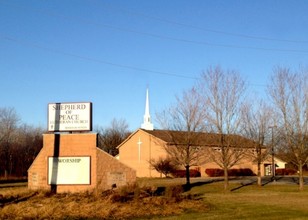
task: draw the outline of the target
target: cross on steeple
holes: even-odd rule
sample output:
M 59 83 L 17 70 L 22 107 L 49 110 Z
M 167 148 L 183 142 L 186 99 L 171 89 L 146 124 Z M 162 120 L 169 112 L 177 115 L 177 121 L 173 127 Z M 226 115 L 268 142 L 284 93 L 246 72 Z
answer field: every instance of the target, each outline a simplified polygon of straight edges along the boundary
M 152 125 L 151 120 L 149 106 L 149 97 L 148 88 L 146 91 L 146 101 L 145 108 L 144 121 L 142 125 L 141 124 L 141 128 L 145 129 L 146 130 L 153 130 L 154 128 L 153 123 Z

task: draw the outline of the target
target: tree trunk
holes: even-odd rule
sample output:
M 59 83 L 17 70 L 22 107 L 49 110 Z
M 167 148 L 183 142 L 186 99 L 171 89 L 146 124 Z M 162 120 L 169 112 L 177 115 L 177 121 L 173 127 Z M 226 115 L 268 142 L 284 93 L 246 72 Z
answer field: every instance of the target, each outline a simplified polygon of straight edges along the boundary
M 258 162 L 257 167 L 257 182 L 258 186 L 262 186 L 261 170 L 261 163 Z
M 189 170 L 190 166 L 188 165 L 185 166 L 186 170 L 186 185 L 189 186 L 190 186 L 190 171 Z
M 304 185 L 303 170 L 303 166 L 300 162 L 298 169 L 299 169 L 299 190 L 302 191 L 304 190 Z
M 225 166 L 224 171 L 224 190 L 227 191 L 229 186 L 228 171 L 228 170 Z

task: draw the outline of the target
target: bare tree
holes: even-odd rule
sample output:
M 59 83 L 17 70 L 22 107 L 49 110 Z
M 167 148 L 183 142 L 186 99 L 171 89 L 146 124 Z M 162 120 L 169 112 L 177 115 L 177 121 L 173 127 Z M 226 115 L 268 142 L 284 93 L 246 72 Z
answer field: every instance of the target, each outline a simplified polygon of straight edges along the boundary
M 207 152 L 215 163 L 224 170 L 224 187 L 226 191 L 229 185 L 228 176 L 228 170 L 239 162 L 243 157 L 244 148 L 240 147 L 242 143 L 235 143 L 235 140 L 230 135 L 238 134 L 240 127 L 240 108 L 244 97 L 245 87 L 245 83 L 237 72 L 228 70 L 224 71 L 221 67 L 217 66 L 214 68 L 210 68 L 202 74 L 202 77 L 199 88 L 202 95 L 206 104 L 206 121 L 210 129 L 209 132 L 214 132 L 220 134 L 220 140 L 217 147 L 213 148 L 206 148 Z
M 278 123 L 278 128 L 280 132 L 283 142 L 279 142 L 284 146 L 284 151 L 285 159 L 298 167 L 299 175 L 299 189 L 303 190 L 304 186 L 303 171 L 303 167 L 308 163 L 308 72 L 303 70 L 293 72 L 287 68 L 278 67 L 274 70 L 269 87 L 269 92 L 277 110 L 278 115 L 277 119 Z
M 273 109 L 268 106 L 265 102 L 261 100 L 262 101 L 254 101 L 255 104 L 249 103 L 245 103 L 242 107 L 242 131 L 244 136 L 254 141 L 254 146 L 251 146 L 251 149 L 246 151 L 246 155 L 250 158 L 257 164 L 257 169 L 258 185 L 261 186 L 261 165 L 267 158 L 269 154 L 272 149 L 268 147 L 265 147 L 267 143 L 271 143 L 269 141 L 269 127 L 274 124 L 273 119 Z
M 27 176 L 27 171 L 30 166 L 41 149 L 43 140 L 42 141 L 43 128 L 29 126 L 25 124 L 20 125 L 20 120 L 14 108 L 0 108 L 0 175 L 2 175 L 6 178 L 13 176 L 16 177 L 23 177 Z
M 99 134 L 98 145 L 101 149 L 114 156 L 118 154 L 118 151 L 117 146 L 124 140 L 128 137 L 130 133 L 128 129 L 128 125 L 126 121 L 123 119 L 113 119 L 110 124 L 110 125 L 105 128 L 101 128 L 97 129 Z
M 4 170 L 4 175 L 7 179 L 10 168 L 10 162 L 12 157 L 11 152 L 12 154 L 11 149 L 16 137 L 16 132 L 19 120 L 19 118 L 14 108 L 0 108 L 0 159 L 1 157 L 0 164 L 1 170 Z
M 16 150 L 16 154 L 14 156 L 14 172 L 16 176 L 25 176 L 27 175 L 27 171 L 30 166 L 42 148 L 43 146 L 43 138 L 42 134 L 44 133 L 44 129 L 40 127 L 38 127 L 30 126 L 26 124 L 22 124 L 22 125 L 18 127 L 17 134 L 16 142 L 15 146 Z
M 164 174 L 166 178 L 168 175 L 172 173 L 176 170 L 176 166 L 173 164 L 173 160 L 170 158 L 163 158 L 161 157 L 156 160 L 155 159 L 151 159 L 150 162 L 151 167 L 161 174 Z
M 200 131 L 203 131 L 205 126 L 204 121 L 205 118 L 204 111 L 205 104 L 202 102 L 201 98 L 194 88 L 190 90 L 183 92 L 182 97 L 176 97 L 176 104 L 170 107 L 170 108 L 159 114 L 157 114 L 157 119 L 160 125 L 166 132 L 172 141 L 172 143 L 168 143 L 165 147 L 166 153 L 167 151 L 169 157 L 171 158 L 175 165 L 185 167 L 186 173 L 186 185 L 189 186 L 190 184 L 190 167 L 200 165 L 201 161 L 204 156 L 200 150 L 199 141 Z

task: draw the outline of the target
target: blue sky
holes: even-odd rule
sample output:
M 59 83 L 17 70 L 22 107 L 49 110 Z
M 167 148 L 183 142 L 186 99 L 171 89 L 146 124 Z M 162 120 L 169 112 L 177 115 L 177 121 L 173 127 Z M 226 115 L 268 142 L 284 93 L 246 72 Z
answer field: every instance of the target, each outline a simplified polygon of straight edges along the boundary
M 47 127 L 47 104 L 55 102 L 78 102 L 89 101 L 93 103 L 93 126 L 107 126 L 113 118 L 126 120 L 131 130 L 139 128 L 143 119 L 146 89 L 148 86 L 150 94 L 150 109 L 155 127 L 155 113 L 161 111 L 175 102 L 175 96 L 194 85 L 201 73 L 211 66 L 220 65 L 225 69 L 237 70 L 249 84 L 248 89 L 253 95 L 264 96 L 268 78 L 275 66 L 284 66 L 295 68 L 307 66 L 308 50 L 308 2 L 303 0 L 256 1 L 248 0 L 220 1 L 196 0 L 192 1 L 172 0 L 168 1 L 164 0 L 149 1 L 139 0 L 116 0 L 112 1 L 98 0 L 81 1 L 77 0 L 30 0 L 26 1 L 8 0 L 0 0 L 0 107 L 14 107 L 23 122 L 35 126 Z

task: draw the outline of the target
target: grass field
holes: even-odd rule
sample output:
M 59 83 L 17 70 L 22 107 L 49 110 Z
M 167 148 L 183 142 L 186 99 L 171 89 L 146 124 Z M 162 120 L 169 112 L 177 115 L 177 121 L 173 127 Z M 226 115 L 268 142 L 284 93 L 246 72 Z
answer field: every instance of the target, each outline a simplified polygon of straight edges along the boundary
M 208 219 L 212 220 L 237 219 L 308 219 L 308 185 L 303 192 L 298 192 L 298 186 L 294 184 L 269 184 L 259 187 L 254 184 L 248 185 L 243 185 L 242 181 L 231 182 L 230 186 L 231 192 L 223 192 L 223 184 L 221 181 L 206 181 L 200 184 L 194 183 L 190 191 L 184 193 L 184 199 L 179 200 L 176 199 L 172 196 L 152 196 L 140 199 L 140 198 L 125 202 L 114 201 L 108 197 L 103 197 L 97 194 L 89 193 L 74 195 L 67 194 L 61 195 L 51 195 L 45 192 L 30 192 L 24 187 L 4 188 L 0 188 L 0 193 L 6 198 L 15 198 L 17 202 L 11 202 L 3 205 L 0 209 L 0 219 L 29 219 L 33 218 L 40 219 L 143 219 L 163 219 L 167 220 L 184 219 Z M 139 179 L 138 184 L 142 187 L 165 186 L 171 186 L 184 183 L 184 179 Z M 195 199 L 185 199 L 191 197 Z
M 299 192 L 297 185 L 289 184 L 270 184 L 260 187 L 255 184 L 244 186 L 239 182 L 237 183 L 231 183 L 230 188 L 233 191 L 226 193 L 223 190 L 223 182 L 216 182 L 194 187 L 188 192 L 192 194 L 199 194 L 203 201 L 208 205 L 209 209 L 208 211 L 199 213 L 185 213 L 180 216 L 176 216 L 161 218 L 152 218 L 155 219 L 173 220 L 178 219 L 207 219 L 211 220 L 238 219 L 263 219 L 272 220 L 279 219 L 308 219 L 308 192 L 307 185 L 304 191 Z

